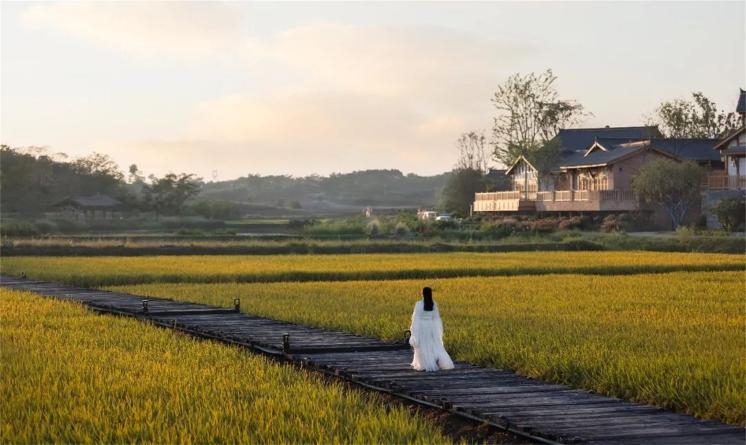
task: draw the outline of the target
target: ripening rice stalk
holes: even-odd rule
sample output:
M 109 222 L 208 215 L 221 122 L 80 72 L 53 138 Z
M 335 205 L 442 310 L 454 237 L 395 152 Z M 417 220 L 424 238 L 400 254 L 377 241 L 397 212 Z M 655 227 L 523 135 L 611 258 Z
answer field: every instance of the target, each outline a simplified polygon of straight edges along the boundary
M 241 309 L 252 314 L 390 339 L 400 339 L 408 325 L 412 307 L 423 284 L 432 285 L 444 319 L 446 345 L 456 358 L 488 366 L 510 368 L 528 376 L 571 385 L 730 423 L 746 424 L 746 346 L 743 335 L 746 324 L 746 278 L 742 272 L 680 273 L 615 276 L 585 275 L 555 275 L 449 279 L 247 284 L 152 284 L 117 288 L 134 293 L 228 306 L 234 297 L 241 297 Z
M 746 270 L 746 259 L 745 255 L 684 253 L 639 252 L 510 252 L 503 253 L 362 254 L 330 255 L 186 256 L 109 257 L 6 257 L 2 263 L 3 273 L 14 274 L 26 273 L 29 277 L 65 282 L 85 286 L 95 286 L 163 282 L 267 282 L 290 281 L 423 279 L 471 276 L 494 276 L 559 273 L 588 273 L 604 275 L 682 271 Z
M 385 406 L 378 396 L 347 389 L 291 367 L 274 363 L 236 348 L 195 339 L 134 320 L 94 314 L 78 304 L 41 298 L 29 293 L 0 289 L 0 312 L 2 316 L 0 335 L 0 443 L 361 443 L 447 443 L 435 426 L 399 407 Z

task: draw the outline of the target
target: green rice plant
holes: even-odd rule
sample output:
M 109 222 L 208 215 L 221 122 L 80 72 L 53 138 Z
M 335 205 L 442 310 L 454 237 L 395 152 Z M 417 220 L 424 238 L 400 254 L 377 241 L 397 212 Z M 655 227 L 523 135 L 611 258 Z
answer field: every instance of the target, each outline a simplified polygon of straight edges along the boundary
M 29 277 L 59 281 L 85 286 L 94 286 L 159 282 L 271 282 L 284 281 L 426 279 L 472 276 L 494 276 L 561 273 L 617 274 L 681 271 L 746 270 L 746 257 L 742 255 L 640 252 L 538 252 L 401 254 L 361 254 L 343 255 L 187 256 L 107 257 L 8 257 L 2 259 L 2 273 L 17 274 L 26 273 Z
M 0 333 L 0 443 L 336 443 L 448 443 L 434 425 L 408 413 L 405 408 L 387 405 L 378 396 L 349 389 L 286 365 L 281 365 L 237 348 L 195 339 L 134 320 L 97 315 L 78 304 L 41 298 L 29 293 L 0 289 L 0 312 L 3 318 Z
M 583 388 L 610 395 L 736 424 L 746 424 L 746 346 L 743 335 L 746 324 L 745 276 L 743 272 L 676 273 L 617 276 L 585 275 L 556 275 L 450 279 L 246 284 L 152 284 L 114 288 L 134 293 L 230 307 L 233 298 L 240 297 L 242 311 L 262 316 L 389 339 L 401 339 L 422 285 L 432 286 L 444 320 L 446 346 L 456 358 L 483 365 L 512 369 L 524 375 Z

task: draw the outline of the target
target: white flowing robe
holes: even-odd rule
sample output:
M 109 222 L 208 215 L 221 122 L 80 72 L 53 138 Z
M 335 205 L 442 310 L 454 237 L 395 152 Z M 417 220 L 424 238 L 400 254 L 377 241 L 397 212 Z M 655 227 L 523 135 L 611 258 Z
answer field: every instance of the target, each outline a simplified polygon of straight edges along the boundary
M 453 369 L 454 365 L 443 344 L 443 326 L 439 313 L 437 304 L 434 303 L 433 311 L 424 311 L 424 303 L 421 299 L 416 304 L 412 315 L 410 344 L 414 349 L 414 356 L 411 366 L 416 370 L 423 371 L 436 371 L 439 369 Z

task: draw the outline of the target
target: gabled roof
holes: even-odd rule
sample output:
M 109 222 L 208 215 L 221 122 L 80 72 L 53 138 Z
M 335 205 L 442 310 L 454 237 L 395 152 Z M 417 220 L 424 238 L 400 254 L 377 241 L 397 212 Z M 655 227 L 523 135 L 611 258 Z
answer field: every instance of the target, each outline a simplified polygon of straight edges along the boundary
M 568 129 L 561 129 L 558 134 L 552 141 L 559 142 L 563 151 L 574 151 L 585 150 L 597 140 L 604 139 L 616 139 L 618 143 L 626 142 L 643 139 L 662 137 L 657 126 L 640 126 L 638 127 L 614 127 L 592 128 Z
M 506 175 L 509 175 L 516 166 L 522 161 L 529 165 L 530 166 L 536 171 L 536 167 L 522 155 L 516 159 L 516 160 L 505 172 Z
M 639 147 L 622 147 L 609 150 L 597 150 L 587 155 L 579 153 L 569 157 L 562 162 L 561 169 L 577 167 L 603 166 L 616 161 L 640 150 Z
M 564 159 L 560 168 L 563 170 L 574 168 L 600 167 L 609 165 L 639 154 L 645 151 L 654 151 L 665 156 L 676 159 L 681 158 L 658 148 L 650 144 L 649 141 L 637 141 L 635 142 L 612 145 L 608 144 L 604 148 L 584 153 L 579 152 Z M 593 146 L 600 146 L 598 142 Z
M 741 127 L 733 131 L 727 135 L 717 143 L 714 147 L 714 148 L 719 150 L 721 149 L 728 143 L 733 139 L 745 131 L 746 131 L 746 126 L 741 126 Z
M 561 154 L 556 162 L 548 169 L 552 171 L 558 171 L 563 167 L 568 164 L 568 160 L 579 161 L 586 151 L 596 143 L 600 144 L 606 151 L 610 147 L 651 138 L 658 138 L 663 137 L 657 126 L 639 126 L 635 127 L 612 127 L 594 128 L 562 129 L 549 143 L 559 143 Z M 521 155 L 505 173 L 510 174 L 521 159 L 536 170 L 536 167 Z
M 739 98 L 737 105 L 736 110 L 739 113 L 746 113 L 746 91 L 742 89 L 740 89 L 740 93 Z
M 679 158 L 696 161 L 720 161 L 720 154 L 713 149 L 718 143 L 718 139 L 698 138 L 690 138 L 686 139 L 670 138 L 665 139 L 661 138 L 650 139 L 650 144 L 656 148 L 663 150 Z

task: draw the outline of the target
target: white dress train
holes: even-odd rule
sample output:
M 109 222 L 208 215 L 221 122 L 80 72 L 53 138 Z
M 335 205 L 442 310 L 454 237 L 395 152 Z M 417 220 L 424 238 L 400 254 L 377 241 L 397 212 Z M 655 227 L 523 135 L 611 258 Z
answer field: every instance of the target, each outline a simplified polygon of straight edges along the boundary
M 443 344 L 443 326 L 439 313 L 437 304 L 434 303 L 433 311 L 424 311 L 424 302 L 421 300 L 415 304 L 410 330 L 411 334 L 409 342 L 414 347 L 414 357 L 411 365 L 415 370 L 422 371 L 436 371 L 439 369 L 453 369 L 454 365 Z

